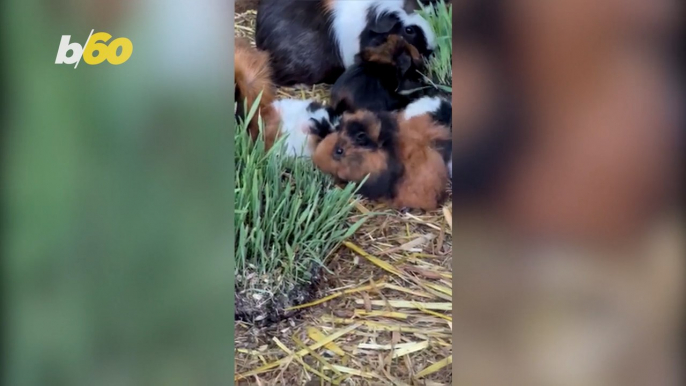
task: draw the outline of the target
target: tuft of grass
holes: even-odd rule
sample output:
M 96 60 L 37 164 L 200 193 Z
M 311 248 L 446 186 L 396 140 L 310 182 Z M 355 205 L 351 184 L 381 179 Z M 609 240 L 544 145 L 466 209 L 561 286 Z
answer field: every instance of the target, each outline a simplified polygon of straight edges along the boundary
M 308 287 L 324 266 L 325 258 L 335 247 L 354 233 L 364 223 L 364 217 L 355 224 L 349 224 L 348 219 L 354 204 L 356 185 L 350 184 L 344 190 L 335 187 L 331 179 L 317 170 L 309 158 L 298 158 L 286 155 L 283 137 L 267 151 L 261 136 L 254 142 L 250 137 L 244 121 L 237 119 L 235 135 L 235 161 L 236 167 L 235 186 L 235 266 L 236 288 L 237 305 L 242 304 L 247 310 L 237 309 L 237 313 L 274 312 L 280 314 L 283 307 L 292 306 L 300 300 L 287 299 L 300 288 Z M 246 115 L 245 123 L 255 114 L 259 99 Z M 260 132 L 263 125 L 260 118 Z
M 437 47 L 434 55 L 427 63 L 428 70 L 427 81 L 442 90 L 448 92 L 452 92 L 452 4 L 446 4 L 444 0 L 439 0 L 434 3 L 429 5 L 424 5 L 420 2 L 419 4 L 420 8 L 419 13 L 428 21 L 436 35 L 436 41 Z

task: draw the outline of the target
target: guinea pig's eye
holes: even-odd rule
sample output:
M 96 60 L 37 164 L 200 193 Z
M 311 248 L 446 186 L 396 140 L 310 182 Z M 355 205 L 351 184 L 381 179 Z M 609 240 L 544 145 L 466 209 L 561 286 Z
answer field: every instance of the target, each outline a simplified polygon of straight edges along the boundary
M 369 144 L 369 142 L 368 138 L 366 134 L 362 132 L 360 132 L 356 134 L 355 139 L 355 143 L 360 146 L 365 146 Z
M 409 27 L 405 27 L 405 33 L 409 35 L 414 35 L 415 33 L 415 27 L 413 26 L 407 26 Z
M 334 154 L 339 156 L 342 155 L 343 155 L 344 151 L 342 147 L 338 146 L 335 149 Z

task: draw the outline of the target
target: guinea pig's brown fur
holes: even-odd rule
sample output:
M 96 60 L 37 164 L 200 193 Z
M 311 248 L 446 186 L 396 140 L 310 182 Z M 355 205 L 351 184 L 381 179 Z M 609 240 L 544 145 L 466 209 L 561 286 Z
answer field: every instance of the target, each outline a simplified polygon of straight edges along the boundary
M 396 209 L 410 208 L 428 210 L 436 209 L 445 197 L 448 178 L 447 168 L 439 152 L 434 149 L 434 144 L 439 141 L 449 139 L 451 134 L 445 127 L 435 124 L 427 114 L 414 117 L 408 120 L 404 119 L 402 114 L 386 113 L 374 113 L 363 109 L 354 113 L 345 113 L 342 118 L 339 129 L 323 138 L 316 148 L 312 158 L 315 165 L 324 172 L 333 176 L 340 182 L 360 182 L 369 174 L 368 180 L 359 189 L 360 194 L 370 199 L 386 202 Z
M 451 139 L 451 133 L 444 127 L 436 124 L 427 113 L 400 122 L 400 137 L 399 146 L 401 160 L 405 166 L 408 177 L 406 183 L 401 185 L 400 193 L 396 200 L 399 207 L 417 207 L 425 209 L 437 208 L 445 197 L 445 191 L 448 180 L 447 168 L 442 156 L 437 150 L 437 143 Z
M 362 60 L 368 62 L 373 62 L 381 64 L 388 64 L 393 66 L 397 66 L 396 59 L 400 53 L 408 53 L 410 57 L 416 66 L 420 66 L 422 58 L 418 50 L 399 35 L 389 35 L 385 43 L 379 46 L 373 47 L 367 47 L 361 51 L 361 56 Z
M 258 95 L 262 92 L 258 110 L 248 124 L 248 129 L 252 138 L 256 139 L 259 133 L 258 114 L 263 120 L 264 139 L 266 148 L 270 148 L 278 135 L 280 116 L 271 104 L 275 99 L 275 90 L 271 78 L 271 70 L 269 64 L 269 57 L 267 53 L 252 47 L 248 41 L 240 38 L 236 38 L 234 63 L 235 69 L 236 99 L 238 106 L 237 115 L 243 116 L 243 104 L 247 101 L 247 107 L 248 111 L 257 99 Z

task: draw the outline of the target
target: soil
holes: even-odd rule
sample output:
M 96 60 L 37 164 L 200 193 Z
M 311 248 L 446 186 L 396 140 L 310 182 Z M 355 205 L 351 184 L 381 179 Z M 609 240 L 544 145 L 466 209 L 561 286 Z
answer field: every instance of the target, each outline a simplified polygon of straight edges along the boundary
M 236 14 L 246 12 L 244 11 L 251 10 L 256 10 L 259 0 L 236 0 L 235 5 L 235 12 Z
M 248 289 L 239 290 L 238 287 L 235 292 L 235 320 L 249 323 L 257 327 L 272 325 L 281 321 L 292 317 L 298 314 L 301 310 L 285 311 L 287 308 L 304 304 L 316 300 L 318 292 L 322 283 L 322 268 L 315 265 L 312 269 L 312 280 L 308 283 L 299 284 L 290 289 L 286 294 L 276 294 L 272 297 L 267 299 L 252 296 L 256 294 L 264 294 L 266 291 L 251 291 Z M 259 284 L 255 287 L 260 288 Z

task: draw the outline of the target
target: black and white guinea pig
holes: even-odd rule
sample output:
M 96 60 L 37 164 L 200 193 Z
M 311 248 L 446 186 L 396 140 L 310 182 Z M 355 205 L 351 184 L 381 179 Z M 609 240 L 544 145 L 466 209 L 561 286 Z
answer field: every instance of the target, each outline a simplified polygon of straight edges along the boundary
M 269 53 L 274 75 L 273 81 L 278 85 L 287 86 L 298 84 L 334 83 L 347 67 L 352 65 L 357 54 L 364 47 L 383 43 L 387 35 L 394 34 L 400 35 L 417 48 L 422 56 L 429 56 L 435 48 L 435 36 L 428 22 L 407 5 L 414 0 L 315 0 L 311 1 L 295 0 L 261 0 L 258 8 L 256 24 L 256 44 L 258 48 Z
M 413 90 L 420 89 L 423 85 L 421 72 L 424 67 L 424 62 L 417 49 L 399 35 L 389 35 L 381 45 L 365 47 L 356 57 L 356 63 L 347 69 L 334 84 L 331 91 L 331 105 L 340 110 L 353 111 L 359 109 L 365 109 L 373 111 L 394 111 L 404 108 L 409 103 L 417 93 L 403 93 Z
M 442 126 L 452 132 L 452 106 L 450 101 L 444 98 L 433 96 L 427 96 L 416 100 L 408 105 L 401 114 L 401 119 L 408 120 L 424 115 L 428 116 L 434 125 Z M 452 136 L 449 138 L 442 138 L 437 140 L 433 145 L 436 150 L 440 153 L 448 169 L 448 173 L 452 178 Z

